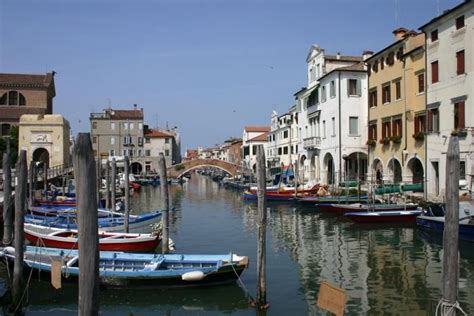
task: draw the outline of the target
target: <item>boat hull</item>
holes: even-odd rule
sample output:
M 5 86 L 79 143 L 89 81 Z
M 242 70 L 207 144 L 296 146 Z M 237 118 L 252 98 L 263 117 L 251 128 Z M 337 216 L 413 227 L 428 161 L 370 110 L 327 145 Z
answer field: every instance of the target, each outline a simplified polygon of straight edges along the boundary
M 417 216 L 421 214 L 421 210 L 414 211 L 396 211 L 374 212 L 361 212 L 347 213 L 343 215 L 355 222 L 360 223 L 396 223 L 415 222 Z
M 436 217 L 426 216 L 420 216 L 416 219 L 416 223 L 419 227 L 437 232 L 441 234 L 444 232 L 444 216 L 441 220 Z M 459 239 L 467 241 L 474 242 L 474 225 L 459 223 Z

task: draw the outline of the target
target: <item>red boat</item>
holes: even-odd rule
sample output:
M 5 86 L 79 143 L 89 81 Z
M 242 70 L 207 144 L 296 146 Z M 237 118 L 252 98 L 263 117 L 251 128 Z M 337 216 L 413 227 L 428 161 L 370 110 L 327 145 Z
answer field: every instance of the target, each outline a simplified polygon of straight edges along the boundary
M 131 181 L 129 181 L 129 184 L 135 191 L 140 190 L 141 186 L 139 183 Z
M 382 212 L 393 211 L 412 210 L 416 210 L 419 205 L 411 203 L 407 204 L 373 204 L 355 203 L 350 204 L 330 204 L 329 208 L 335 212 L 341 213 L 360 212 Z
M 383 222 L 387 223 L 416 222 L 416 217 L 420 215 L 422 211 L 420 210 L 413 210 L 409 211 L 392 211 L 370 212 L 359 212 L 347 213 L 343 215 L 355 222 L 362 223 L 379 223 Z
M 99 250 L 104 251 L 144 252 L 151 252 L 155 250 L 161 239 L 160 234 L 144 234 L 122 233 L 98 232 L 99 242 Z M 47 247 L 69 249 L 78 249 L 78 231 L 69 229 L 55 228 L 39 225 L 24 223 L 24 230 L 25 238 L 33 244 Z
M 76 202 L 77 203 L 75 198 L 67 198 L 63 200 L 58 200 L 52 201 L 41 199 L 36 199 L 34 203 L 35 205 L 40 206 L 76 206 Z

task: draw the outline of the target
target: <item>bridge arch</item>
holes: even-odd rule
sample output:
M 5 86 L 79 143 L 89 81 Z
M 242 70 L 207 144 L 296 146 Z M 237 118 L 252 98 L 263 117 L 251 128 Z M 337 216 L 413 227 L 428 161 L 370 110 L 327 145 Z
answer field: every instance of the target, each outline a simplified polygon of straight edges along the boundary
M 204 167 L 212 167 L 220 169 L 228 173 L 233 176 L 235 176 L 237 172 L 238 166 L 232 163 L 220 160 L 212 159 L 197 159 L 193 160 L 187 161 L 180 164 L 174 165 L 167 168 L 167 172 L 169 177 L 174 178 L 180 178 L 186 173 L 192 170 Z

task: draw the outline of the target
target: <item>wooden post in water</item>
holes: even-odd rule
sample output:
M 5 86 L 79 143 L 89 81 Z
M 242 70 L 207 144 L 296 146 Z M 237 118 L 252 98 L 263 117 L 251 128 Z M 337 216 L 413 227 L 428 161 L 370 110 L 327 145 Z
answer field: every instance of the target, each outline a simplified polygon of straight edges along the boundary
M 295 188 L 294 195 L 295 199 L 297 198 L 298 182 L 299 171 L 298 164 L 298 160 L 295 161 L 294 172 L 294 182 Z
M 35 162 L 33 161 L 31 161 L 29 166 L 28 173 L 28 196 L 29 206 L 32 206 L 34 203 L 34 180 L 35 170 L 34 172 L 35 166 Z
M 125 155 L 124 164 L 124 174 L 125 178 L 124 185 L 124 212 L 125 218 L 124 222 L 125 228 L 126 233 L 129 233 L 129 217 L 130 203 L 129 198 L 130 200 L 129 183 L 129 157 Z
M 458 247 L 459 229 L 459 163 L 460 155 L 458 136 L 451 136 L 449 141 L 446 164 L 446 199 L 445 220 L 443 238 L 443 247 L 444 251 L 443 260 L 443 303 L 441 307 L 441 315 L 453 316 L 456 315 L 456 309 L 452 306 L 457 303 L 458 283 L 459 261 Z
M 75 170 L 78 212 L 79 244 L 79 296 L 78 301 L 79 315 L 98 315 L 99 307 L 99 290 L 98 286 L 99 282 L 99 271 L 98 230 L 97 207 L 97 182 L 94 176 L 96 173 L 96 167 L 89 133 L 79 133 L 73 153 L 73 162 Z
M 114 157 L 112 160 L 111 176 L 110 174 L 111 183 L 110 188 L 111 196 L 110 207 L 112 211 L 115 211 L 116 199 L 116 172 L 117 174 L 116 161 Z
M 26 150 L 21 150 L 18 159 L 16 166 L 16 176 L 15 199 L 15 217 L 14 240 L 15 255 L 14 264 L 12 296 L 12 303 L 16 310 L 21 310 L 18 306 L 22 303 L 23 289 L 23 278 L 24 234 L 24 215 L 26 210 L 27 192 L 27 173 Z
M 258 210 L 258 216 L 259 220 L 258 225 L 258 234 L 257 257 L 257 300 L 256 304 L 259 309 L 267 309 L 268 305 L 266 299 L 266 225 L 267 218 L 266 199 L 266 188 L 265 165 L 265 155 L 263 145 L 257 145 L 257 186 Z
M 46 163 L 43 163 L 43 186 L 45 197 L 46 200 L 49 197 L 47 196 L 48 190 L 48 178 L 47 173 L 48 171 L 48 167 Z
M 108 160 L 107 161 L 105 166 L 106 170 L 105 178 L 106 184 L 106 193 L 105 197 L 106 203 L 105 208 L 109 210 L 113 210 L 111 208 L 111 201 L 110 182 L 110 164 Z
M 3 245 L 10 245 L 13 239 L 13 210 L 12 191 L 11 182 L 12 184 L 11 165 L 10 154 L 7 152 L 3 154 L 3 190 L 4 194 L 3 211 L 3 223 L 4 227 L 3 234 Z
M 162 203 L 162 253 L 169 253 L 169 230 L 168 232 L 169 226 L 169 221 L 168 217 L 169 205 L 168 183 L 167 179 L 166 162 L 163 153 L 160 153 L 159 156 L 158 166 L 158 170 L 160 178 L 160 183 Z
M 97 207 L 101 207 L 100 203 L 101 197 L 100 191 L 102 186 L 102 182 L 101 165 L 101 158 L 97 156 L 96 178 L 97 180 L 97 189 L 96 193 L 97 197 Z

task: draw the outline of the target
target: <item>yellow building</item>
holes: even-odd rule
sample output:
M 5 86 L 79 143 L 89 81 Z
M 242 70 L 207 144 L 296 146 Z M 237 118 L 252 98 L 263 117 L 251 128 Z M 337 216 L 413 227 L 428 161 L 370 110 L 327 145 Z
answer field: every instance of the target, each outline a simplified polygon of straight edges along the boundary
M 369 133 L 368 140 L 370 169 L 368 174 L 379 183 L 382 179 L 386 183 L 418 183 L 423 182 L 424 176 L 425 143 L 424 139 L 425 121 L 425 71 L 424 34 L 398 27 L 394 32 L 395 42 L 365 60 L 369 71 L 368 83 L 369 89 Z

